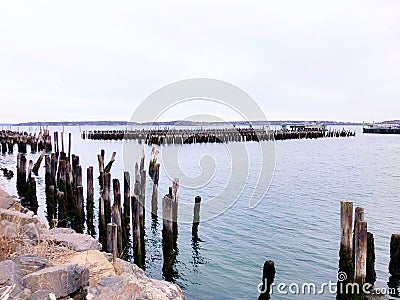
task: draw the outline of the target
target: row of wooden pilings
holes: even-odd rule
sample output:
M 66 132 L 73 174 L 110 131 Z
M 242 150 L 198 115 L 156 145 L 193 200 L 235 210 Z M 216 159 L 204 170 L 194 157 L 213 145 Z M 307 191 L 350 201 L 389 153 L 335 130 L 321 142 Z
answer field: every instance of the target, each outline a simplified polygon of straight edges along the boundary
M 118 130 L 96 131 L 85 131 L 81 134 L 83 139 L 102 140 L 118 140 L 129 139 L 136 140 L 140 143 L 149 144 L 147 145 L 155 144 L 159 145 L 168 144 L 182 144 L 205 143 L 219 143 L 238 142 L 279 140 L 302 139 L 310 139 L 334 137 L 348 137 L 355 136 L 355 132 L 346 130 L 336 130 L 324 131 L 322 130 L 308 131 L 268 130 L 264 129 L 255 129 L 250 127 L 248 128 L 218 129 L 178 130 L 176 129 L 154 130 Z
M 58 133 L 55 133 L 54 144 L 55 152 L 49 153 L 42 151 L 35 165 L 31 159 L 27 168 L 26 157 L 24 153 L 18 153 L 17 162 L 17 187 L 23 200 L 24 205 L 36 212 L 38 207 L 35 178 L 32 174 L 37 174 L 43 158 L 45 162 L 45 183 L 47 218 L 51 227 L 70 227 L 83 233 L 86 219 L 87 233 L 96 236 L 96 230 L 94 224 L 94 170 L 92 166 L 87 167 L 87 183 L 86 206 L 82 181 L 82 169 L 79 156 L 71 153 L 71 134 L 69 134 L 68 155 L 64 150 L 64 141 L 62 133 L 61 150 L 59 146 Z M 117 153 L 112 153 L 110 161 L 105 166 L 105 149 L 98 155 L 100 195 L 98 205 L 98 236 L 104 250 L 112 253 L 114 257 L 128 257 L 127 254 L 132 246 L 134 262 L 143 269 L 145 265 L 145 245 L 146 185 L 145 154 L 143 150 L 140 164 L 136 163 L 134 182 L 131 189 L 130 173 L 125 170 L 123 178 L 123 196 L 121 190 L 120 182 L 117 178 L 112 179 L 110 171 Z M 174 264 L 177 251 L 179 180 L 175 179 L 167 194 L 162 198 L 162 205 L 163 227 L 162 231 L 163 243 L 163 274 L 166 279 L 172 280 L 174 276 Z M 156 219 L 158 214 L 158 191 L 160 164 L 156 162 L 158 152 L 153 146 L 148 169 L 149 175 L 153 180 L 153 191 L 151 199 L 151 216 Z M 193 239 L 198 240 L 198 228 L 200 221 L 200 207 L 201 197 L 197 196 L 195 200 L 192 230 Z M 111 198 L 111 187 L 113 196 L 113 202 Z
M 375 245 L 373 233 L 367 231 L 367 222 L 365 219 L 364 209 L 360 207 L 353 208 L 353 202 L 347 201 L 341 201 L 340 226 L 341 232 L 341 236 L 339 256 L 339 267 L 336 299 L 341 300 L 364 300 L 365 292 L 372 293 L 376 281 L 375 262 Z M 390 256 L 389 271 L 390 275 L 387 291 L 392 291 L 394 296 L 398 296 L 400 285 L 400 234 L 394 234 L 391 236 L 390 249 Z M 275 277 L 275 264 L 273 260 L 268 260 L 264 263 L 261 290 L 259 300 L 271 299 L 271 290 Z
M 38 135 L 30 133 L 7 130 L 0 131 L 0 143 L 1 153 L 14 153 L 14 145 L 17 144 L 18 148 L 18 153 L 27 153 L 27 145 L 31 146 L 30 147 L 30 151 L 33 153 L 44 150 L 48 152 L 52 150 L 52 145 L 51 140 L 50 131 L 46 129 L 43 130 L 41 129 L 38 134 Z

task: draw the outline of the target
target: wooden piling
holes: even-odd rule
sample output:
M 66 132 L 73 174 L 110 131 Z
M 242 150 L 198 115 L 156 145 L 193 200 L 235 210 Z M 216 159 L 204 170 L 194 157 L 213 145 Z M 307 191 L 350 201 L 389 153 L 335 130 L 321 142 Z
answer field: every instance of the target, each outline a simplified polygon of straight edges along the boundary
M 94 234 L 93 222 L 94 212 L 94 191 L 93 178 L 94 180 L 93 171 L 93 167 L 91 166 L 87 168 L 87 191 L 86 210 L 87 214 L 86 219 L 87 226 L 90 234 Z
M 65 192 L 59 191 L 57 193 L 58 211 L 58 227 L 66 227 L 67 223 L 66 204 Z
M 113 164 L 115 160 L 116 152 L 113 152 L 111 158 L 109 162 L 104 169 L 105 174 L 106 173 L 109 173 Z
M 124 226 L 123 233 L 123 244 L 124 248 L 126 247 L 129 241 L 130 229 L 131 204 L 130 187 L 130 174 L 127 170 L 124 173 L 124 196 L 123 217 L 123 228 Z
M 372 285 L 374 285 L 376 281 L 375 260 L 375 248 L 374 237 L 372 233 L 368 232 L 367 233 L 367 251 L 366 272 L 366 283 L 368 283 Z
M 45 154 L 45 151 L 42 151 L 39 157 L 34 165 L 32 169 L 32 172 L 37 175 L 38 175 L 38 173 L 40 166 Z
M 258 299 L 261 300 L 265 300 L 270 299 L 271 291 L 271 285 L 273 284 L 275 277 L 276 272 L 274 264 L 274 261 L 270 260 L 269 260 L 264 263 L 262 281 L 261 292 Z
M 196 196 L 195 199 L 194 211 L 193 216 L 192 234 L 192 238 L 195 240 L 198 240 L 198 228 L 200 221 L 200 212 L 201 196 Z
M 47 196 L 46 200 L 47 214 L 47 219 L 49 223 L 50 228 L 52 228 L 54 225 L 53 220 L 56 219 L 56 200 L 55 187 L 56 186 L 52 185 L 48 187 L 48 190 L 46 194 Z
M 157 216 L 158 208 L 158 192 L 159 174 L 160 164 L 156 164 L 154 168 L 153 186 L 152 197 L 152 216 L 155 217 Z
M 111 198 L 110 200 L 111 177 L 110 173 L 105 173 L 104 176 L 104 185 L 102 193 L 102 195 L 104 202 L 104 210 L 105 220 L 106 224 L 111 223 Z
M 136 265 L 140 266 L 138 267 L 143 267 L 142 246 L 144 247 L 145 246 L 141 244 L 142 239 L 141 238 L 140 217 L 140 211 L 142 210 L 140 202 L 137 195 L 133 195 L 132 197 L 131 195 L 132 213 L 132 219 L 133 239 L 134 261 Z
M 163 221 L 162 239 L 163 249 L 163 275 L 166 280 L 172 280 L 174 272 L 173 267 L 175 257 L 173 247 L 174 249 L 174 244 L 173 219 L 173 209 L 172 205 L 174 201 L 169 195 L 164 196 L 162 201 Z
M 117 240 L 118 232 L 118 227 L 116 224 L 112 223 L 108 223 L 107 226 L 107 252 L 111 253 L 113 258 L 113 260 L 114 262 L 116 258 L 118 258 Z
M 392 234 L 391 238 L 390 247 L 390 254 L 389 273 L 396 278 L 400 278 L 400 234 Z
M 355 231 L 354 233 L 355 237 L 355 258 L 354 256 L 355 261 L 354 282 L 358 283 L 361 287 L 365 283 L 366 275 L 367 248 L 367 221 L 357 221 Z
M 71 156 L 71 150 L 72 138 L 72 134 L 73 133 L 69 132 L 69 136 L 68 147 L 68 158 L 72 157 Z
M 118 232 L 117 241 L 118 249 L 118 253 L 122 253 L 123 251 L 122 238 L 122 222 L 121 217 L 122 213 L 121 206 L 121 196 L 120 183 L 118 179 L 113 179 L 113 187 L 114 201 L 112 213 L 112 222 L 118 226 Z
M 83 233 L 83 226 L 85 217 L 84 210 L 84 203 L 83 186 L 79 185 L 81 186 L 77 186 L 76 193 L 77 197 L 76 210 L 76 228 L 75 230 L 79 233 Z
M 348 201 L 341 201 L 341 239 L 340 250 L 339 257 L 340 255 L 339 266 L 339 272 L 344 272 L 347 276 L 347 281 L 352 282 L 354 272 L 353 263 L 353 242 L 352 233 L 353 225 L 352 227 L 353 221 L 353 203 Z
M 174 239 L 174 243 L 176 243 L 177 236 L 178 234 L 178 209 L 179 189 L 179 180 L 180 179 L 176 178 L 173 180 L 172 191 L 172 215 L 173 229 Z

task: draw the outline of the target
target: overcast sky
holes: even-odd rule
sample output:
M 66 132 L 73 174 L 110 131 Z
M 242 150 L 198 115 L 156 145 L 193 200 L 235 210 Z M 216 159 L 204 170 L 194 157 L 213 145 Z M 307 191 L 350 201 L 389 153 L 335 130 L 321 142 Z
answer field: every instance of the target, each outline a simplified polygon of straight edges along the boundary
M 229 82 L 246 91 L 262 108 L 268 120 L 294 119 L 366 121 L 400 119 L 400 1 L 396 0 L 323 0 L 234 1 L 230 0 L 190 1 L 36 1 L 0 0 L 0 123 L 9 122 L 81 120 L 128 120 L 140 102 L 155 90 L 175 81 L 197 77 L 214 78 Z

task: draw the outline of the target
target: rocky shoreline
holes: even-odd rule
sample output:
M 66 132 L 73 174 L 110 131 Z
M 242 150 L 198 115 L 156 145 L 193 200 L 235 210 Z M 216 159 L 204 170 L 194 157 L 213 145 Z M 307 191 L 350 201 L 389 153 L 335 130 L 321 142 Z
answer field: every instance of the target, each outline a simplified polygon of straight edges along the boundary
M 176 299 L 184 299 L 184 295 L 181 289 L 175 284 L 160 280 L 152 279 L 146 276 L 143 270 L 135 265 L 117 258 L 113 260 L 112 256 L 101 251 L 101 245 L 89 235 L 76 233 L 73 229 L 61 228 L 48 229 L 45 223 L 32 213 L 21 205 L 18 199 L 0 190 L 0 299 L 32 299 L 36 300 L 55 299 L 161 299 L 169 300 Z

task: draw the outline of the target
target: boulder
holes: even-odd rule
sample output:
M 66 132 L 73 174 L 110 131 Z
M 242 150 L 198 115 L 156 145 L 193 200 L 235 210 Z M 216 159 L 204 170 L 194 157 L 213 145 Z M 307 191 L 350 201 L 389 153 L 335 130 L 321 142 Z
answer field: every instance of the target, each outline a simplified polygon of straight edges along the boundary
M 39 223 L 43 224 L 39 219 L 37 216 L 32 216 L 29 214 L 22 213 L 18 211 L 11 210 L 0 208 L 0 219 L 2 220 L 6 220 L 10 222 L 14 223 L 20 226 L 23 226 L 27 224 L 32 223 L 36 224 Z
M 46 267 L 48 263 L 48 259 L 40 256 L 29 255 L 25 255 L 23 256 L 19 256 L 12 259 L 18 266 L 20 269 L 23 276 L 40 270 L 46 268 Z
M 56 298 L 55 294 L 48 290 L 40 290 L 35 292 L 31 295 L 30 300 L 56 300 Z
M 97 283 L 102 277 L 106 277 L 110 276 L 115 275 L 114 267 L 107 259 L 101 251 L 95 250 L 89 250 L 82 252 L 77 252 L 60 258 L 53 261 L 53 264 L 60 265 L 64 265 L 77 264 L 81 266 L 89 269 L 89 285 L 93 285 Z
M 40 232 L 37 225 L 33 223 L 28 223 L 23 226 L 21 230 L 22 236 L 25 239 L 30 241 L 33 245 L 37 245 L 40 240 L 41 233 Z
M 18 198 L 11 196 L 2 190 L 0 190 L 0 208 L 4 209 L 8 209 L 12 207 L 13 205 L 19 201 Z
M 114 299 L 123 300 L 127 300 L 144 299 L 146 298 L 140 298 L 140 287 L 132 282 L 128 278 L 121 276 L 109 276 L 101 279 L 101 281 L 94 286 L 89 288 L 88 293 L 86 299 L 107 300 Z
M 6 260 L 1 262 L 0 263 L 0 285 L 1 287 L 8 286 L 15 284 L 22 284 L 22 273 L 20 269 L 16 263 L 10 260 Z
M 58 228 L 52 230 L 50 234 L 47 238 L 57 243 L 70 248 L 75 251 L 80 252 L 90 250 L 101 250 L 102 246 L 98 241 L 89 235 L 77 233 L 70 229 L 59 230 L 62 228 Z
M 23 286 L 33 291 L 44 290 L 48 290 L 54 293 L 57 298 L 65 297 L 80 290 L 88 285 L 89 275 L 89 270 L 76 264 L 75 265 L 59 266 L 43 269 L 27 275 L 23 277 Z
M 17 224 L 10 222 L 6 220 L 1 220 L 0 223 L 0 237 L 5 239 L 12 240 L 16 239 L 18 236 L 18 228 Z
M 32 292 L 28 289 L 24 288 L 22 285 L 18 284 L 12 284 L 14 285 L 7 286 L 0 288 L 0 299 L 8 299 L 12 300 L 16 299 L 21 300 L 30 300 Z

